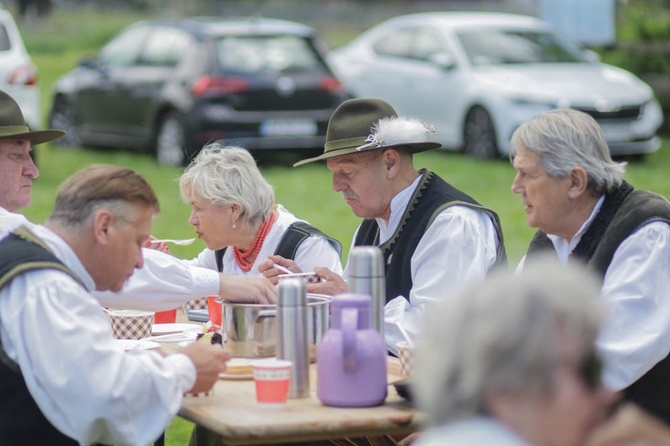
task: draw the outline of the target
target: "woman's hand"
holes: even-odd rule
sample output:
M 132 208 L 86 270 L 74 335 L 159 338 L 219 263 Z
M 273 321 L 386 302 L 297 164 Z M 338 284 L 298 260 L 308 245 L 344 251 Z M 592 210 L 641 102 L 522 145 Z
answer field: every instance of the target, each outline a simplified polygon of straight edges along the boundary
M 160 251 L 166 253 L 170 254 L 170 251 L 167 243 L 163 242 L 156 243 L 152 240 L 156 240 L 154 236 L 149 236 L 149 237 L 145 242 L 143 245 L 144 248 L 152 249 Z
M 272 284 L 276 285 L 279 279 L 279 275 L 288 273 L 276 267 L 279 266 L 293 273 L 298 273 L 302 272 L 295 262 L 278 255 L 271 255 L 259 265 L 259 270 Z
M 342 277 L 325 267 L 315 267 L 314 272 L 324 280 L 320 283 L 310 284 L 307 285 L 307 293 L 321 294 L 333 296 L 339 294 L 344 293 L 348 291 L 348 287 L 346 283 L 342 278 Z

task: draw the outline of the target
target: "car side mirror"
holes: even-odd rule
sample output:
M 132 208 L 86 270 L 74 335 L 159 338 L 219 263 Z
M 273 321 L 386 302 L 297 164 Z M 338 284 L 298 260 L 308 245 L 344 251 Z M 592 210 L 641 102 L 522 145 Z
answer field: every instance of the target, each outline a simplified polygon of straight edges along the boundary
M 437 53 L 429 56 L 428 60 L 432 63 L 441 68 L 445 70 L 450 70 L 456 67 L 456 62 L 455 58 L 451 55 L 447 53 Z

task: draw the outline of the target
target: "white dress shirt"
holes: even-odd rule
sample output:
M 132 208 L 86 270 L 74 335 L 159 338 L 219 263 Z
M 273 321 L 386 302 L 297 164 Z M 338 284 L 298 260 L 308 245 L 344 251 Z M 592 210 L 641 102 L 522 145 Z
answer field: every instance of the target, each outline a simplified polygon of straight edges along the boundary
M 386 304 L 384 311 L 385 315 L 384 334 L 387 349 L 397 355 L 396 343 L 405 339 L 399 326 L 415 341 L 420 337 L 427 308 L 435 301 L 446 298 L 470 280 L 482 280 L 496 261 L 499 241 L 494 226 L 486 212 L 455 204 L 443 210 L 426 230 L 411 258 L 411 272 L 413 284 L 408 301 L 405 296 L 397 296 Z M 420 181 L 420 176 L 408 187 L 395 196 L 391 202 L 391 212 L 388 224 L 383 219 L 376 219 L 380 229 L 379 240 L 383 243 L 393 235 L 401 220 L 412 196 Z M 345 271 L 345 281 L 349 272 Z
M 605 361 L 602 380 L 607 386 L 616 391 L 624 389 L 636 381 L 670 353 L 670 298 L 666 295 L 670 290 L 670 225 L 663 222 L 651 222 L 641 227 L 622 242 L 615 252 L 604 278 L 601 295 L 607 310 L 607 318 L 595 344 Z M 604 201 L 602 196 L 589 218 L 570 241 L 548 234 L 563 264 L 567 262 L 569 254 L 573 251 L 592 222 Z M 520 270 L 525 262 L 525 256 L 519 266 Z
M 176 414 L 181 404 L 183 393 L 192 387 L 196 377 L 195 367 L 188 357 L 178 354 L 165 357 L 150 351 L 125 351 L 114 342 L 107 317 L 96 300 L 89 292 L 96 285 L 70 247 L 58 236 L 44 227 L 32 225 L 31 230 L 44 241 L 56 256 L 84 282 L 86 290 L 66 274 L 56 270 L 37 270 L 20 275 L 0 291 L 0 331 L 3 347 L 8 356 L 20 366 L 30 393 L 45 416 L 61 432 L 83 444 L 99 442 L 134 445 L 148 445 L 160 435 Z

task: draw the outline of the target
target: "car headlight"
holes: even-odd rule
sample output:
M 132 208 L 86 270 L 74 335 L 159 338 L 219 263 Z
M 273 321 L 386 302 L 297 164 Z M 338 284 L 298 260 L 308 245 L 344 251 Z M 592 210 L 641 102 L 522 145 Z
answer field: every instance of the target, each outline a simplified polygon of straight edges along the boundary
M 513 104 L 521 106 L 544 107 L 551 109 L 556 108 L 560 108 L 569 107 L 569 101 L 557 100 L 553 98 L 548 98 L 536 97 L 524 95 L 513 95 L 515 96 L 510 96 L 510 100 Z

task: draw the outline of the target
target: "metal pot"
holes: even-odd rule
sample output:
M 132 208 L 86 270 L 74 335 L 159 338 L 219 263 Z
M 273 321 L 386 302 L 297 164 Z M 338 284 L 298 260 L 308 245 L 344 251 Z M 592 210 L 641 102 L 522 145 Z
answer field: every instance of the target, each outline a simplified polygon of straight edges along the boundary
M 222 304 L 222 333 L 225 349 L 232 353 L 232 357 L 254 358 L 275 356 L 277 344 L 277 330 L 276 305 L 249 304 L 235 303 L 220 300 Z M 308 306 L 308 330 L 310 342 L 310 355 L 315 357 L 316 347 L 329 327 L 329 303 L 333 299 L 329 296 L 314 294 L 307 294 Z

